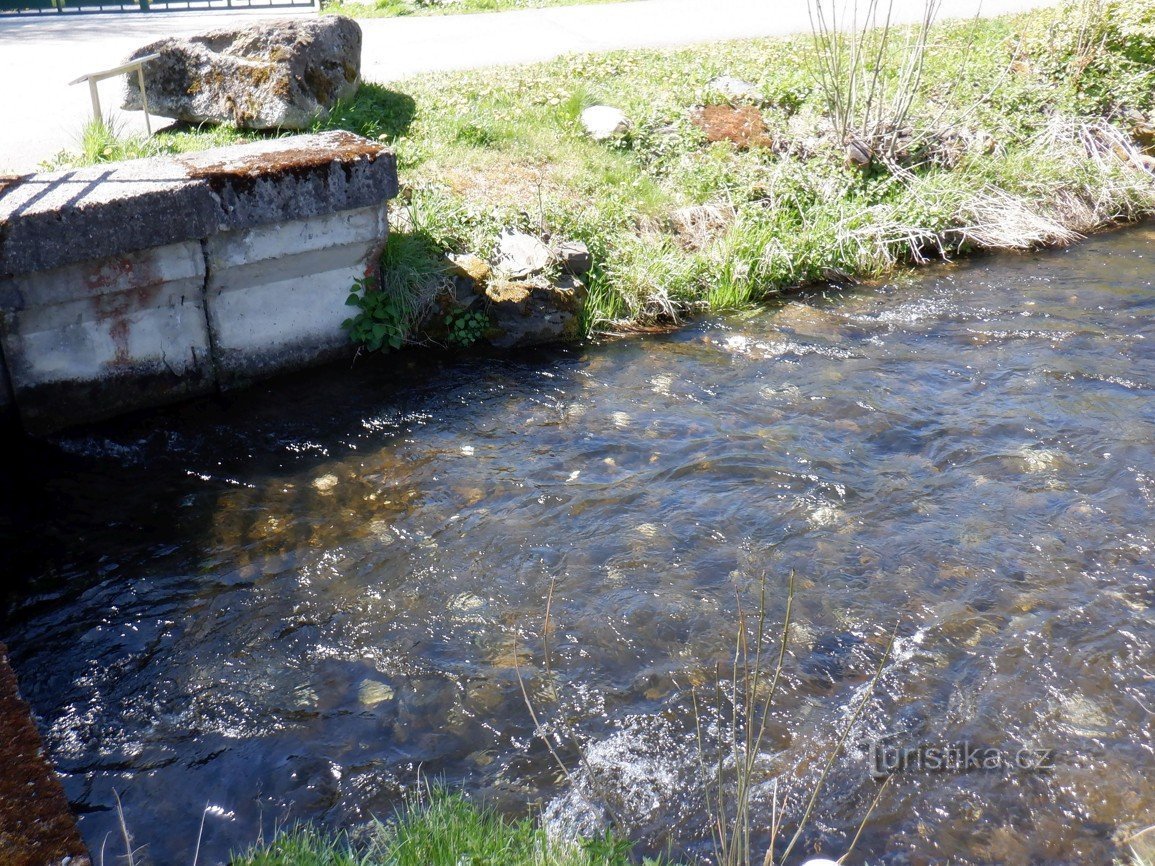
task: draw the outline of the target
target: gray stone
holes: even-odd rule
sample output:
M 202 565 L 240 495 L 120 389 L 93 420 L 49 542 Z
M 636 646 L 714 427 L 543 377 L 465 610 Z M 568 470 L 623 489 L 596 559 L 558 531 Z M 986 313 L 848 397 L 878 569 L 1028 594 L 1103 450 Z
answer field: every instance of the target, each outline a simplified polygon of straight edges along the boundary
M 600 141 L 610 139 L 623 134 L 629 130 L 631 124 L 624 112 L 615 107 L 604 105 L 596 105 L 585 109 L 580 116 L 580 121 L 586 132 L 593 140 Z
M 737 101 L 760 102 L 764 99 L 761 92 L 753 83 L 728 75 L 722 75 L 711 79 L 708 83 L 708 89 L 730 100 Z
M 858 167 L 863 168 L 868 167 L 873 161 L 873 152 L 869 145 L 856 139 L 849 142 L 846 146 L 845 151 L 848 162 Z
M 579 241 L 563 241 L 555 247 L 555 256 L 565 272 L 574 276 L 581 276 L 588 272 L 592 265 L 592 257 L 586 244 Z
M 145 77 L 149 112 L 190 122 L 234 123 L 238 127 L 254 129 L 307 129 L 316 119 L 326 117 L 337 100 L 352 97 L 360 84 L 361 28 L 354 20 L 334 15 L 261 23 L 186 37 L 172 37 L 153 42 L 134 52 L 130 60 L 149 54 L 161 55 L 145 66 Z M 127 75 L 124 108 L 137 111 L 143 107 L 136 74 Z
M 499 238 L 494 268 L 504 276 L 513 279 L 529 277 L 544 272 L 553 261 L 553 255 L 548 246 L 537 237 L 512 229 L 507 228 L 503 230 Z

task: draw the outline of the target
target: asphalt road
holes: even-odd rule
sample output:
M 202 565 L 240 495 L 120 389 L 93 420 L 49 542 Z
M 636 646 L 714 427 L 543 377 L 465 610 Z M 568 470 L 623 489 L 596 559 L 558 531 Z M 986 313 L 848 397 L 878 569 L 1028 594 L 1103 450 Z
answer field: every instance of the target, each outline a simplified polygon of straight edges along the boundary
M 628 2 L 477 14 L 361 20 L 364 36 L 362 71 L 365 80 L 387 83 L 426 72 L 534 62 L 562 55 L 637 47 L 665 47 L 726 39 L 806 32 L 810 28 L 806 0 L 635 0 Z M 44 160 L 72 144 L 91 111 L 87 86 L 67 84 L 81 75 L 116 66 L 136 48 L 162 36 L 188 34 L 247 21 L 313 13 L 308 10 L 255 10 L 240 11 L 123 13 L 0 18 L 0 172 L 32 171 Z M 112 78 L 100 85 L 102 106 L 125 131 L 144 131 L 143 114 L 118 111 L 122 82 Z M 1053 4 L 1054 0 L 981 0 L 981 13 L 987 16 Z M 945 0 L 940 18 L 974 16 L 980 0 Z M 894 0 L 894 19 L 899 22 L 918 20 L 925 0 Z

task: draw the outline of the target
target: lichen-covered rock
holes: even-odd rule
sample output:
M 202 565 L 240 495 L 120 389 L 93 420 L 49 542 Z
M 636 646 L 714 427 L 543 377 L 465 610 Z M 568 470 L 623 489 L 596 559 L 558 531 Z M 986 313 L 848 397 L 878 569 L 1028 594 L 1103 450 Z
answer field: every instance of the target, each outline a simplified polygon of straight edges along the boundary
M 451 272 L 456 275 L 467 278 L 476 283 L 481 283 L 488 279 L 492 272 L 492 269 L 488 262 L 471 253 L 463 254 L 448 254 L 447 259 Z
M 486 289 L 492 326 L 487 336 L 492 345 L 503 348 L 538 345 L 576 340 L 581 336 L 580 317 L 587 293 L 584 284 L 571 277 L 562 277 L 552 284 L 542 278 L 526 281 L 492 280 Z
M 130 59 L 156 53 L 160 56 L 144 66 L 149 112 L 190 122 L 230 122 L 240 127 L 254 129 L 302 129 L 327 116 L 336 100 L 352 97 L 360 84 L 361 28 L 353 19 L 336 16 L 263 22 L 241 28 L 218 30 L 185 38 L 166 38 L 137 49 Z M 135 73 L 126 76 L 125 110 L 140 110 L 143 106 Z

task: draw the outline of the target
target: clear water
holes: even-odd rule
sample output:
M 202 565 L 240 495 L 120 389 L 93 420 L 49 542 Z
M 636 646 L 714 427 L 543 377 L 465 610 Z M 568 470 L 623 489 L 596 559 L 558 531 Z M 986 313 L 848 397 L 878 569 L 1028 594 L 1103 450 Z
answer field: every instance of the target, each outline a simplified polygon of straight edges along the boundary
M 898 745 L 961 743 L 1055 749 L 1052 772 L 899 773 L 886 789 L 854 856 L 877 863 L 1111 863 L 1127 833 L 1155 822 L 1155 569 L 1151 557 L 1155 493 L 1155 231 L 1139 227 L 1056 253 L 975 260 L 891 285 L 819 294 L 754 314 L 713 318 L 670 335 L 505 358 L 445 362 L 420 356 L 301 376 L 259 390 L 70 435 L 22 467 L 15 561 L 22 580 L 2 631 L 91 847 L 119 854 L 113 791 L 120 792 L 127 822 L 156 863 L 188 863 L 207 804 L 201 863 L 217 862 L 277 824 L 302 818 L 336 826 L 390 813 L 419 772 L 465 786 L 508 810 L 540 808 L 558 825 L 590 824 L 598 796 L 608 796 L 646 846 L 695 859 L 709 854 L 698 794 L 690 687 L 709 687 L 732 648 L 739 600 L 749 609 L 765 580 L 771 628 L 782 619 L 785 575 L 797 572 L 797 625 L 757 780 L 755 825 L 768 826 L 773 778 L 784 798 L 788 833 L 897 622 L 900 636 L 876 695 L 824 786 L 804 848 L 840 855 L 878 788 L 859 742 L 888 733 Z M 583 743 L 585 770 L 568 738 L 560 746 L 577 775 L 566 783 L 536 739 L 518 682 L 519 668 L 532 691 L 545 682 L 541 621 L 552 584 L 551 666 L 560 706 L 537 697 L 545 724 L 565 721 Z

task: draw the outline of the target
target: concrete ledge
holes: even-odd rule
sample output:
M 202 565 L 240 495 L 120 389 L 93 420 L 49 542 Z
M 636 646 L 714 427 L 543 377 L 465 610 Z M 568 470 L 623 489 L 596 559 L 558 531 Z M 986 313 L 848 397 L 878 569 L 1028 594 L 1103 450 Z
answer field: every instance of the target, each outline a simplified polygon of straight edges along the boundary
M 27 430 L 39 432 L 235 385 L 265 375 L 326 360 L 348 349 L 339 323 L 349 314 L 343 302 L 355 278 L 374 274 L 387 231 L 386 202 L 397 193 L 395 162 L 388 149 L 349 133 L 333 132 L 264 141 L 198 153 L 22 177 L 0 188 L 0 408 L 14 403 Z

